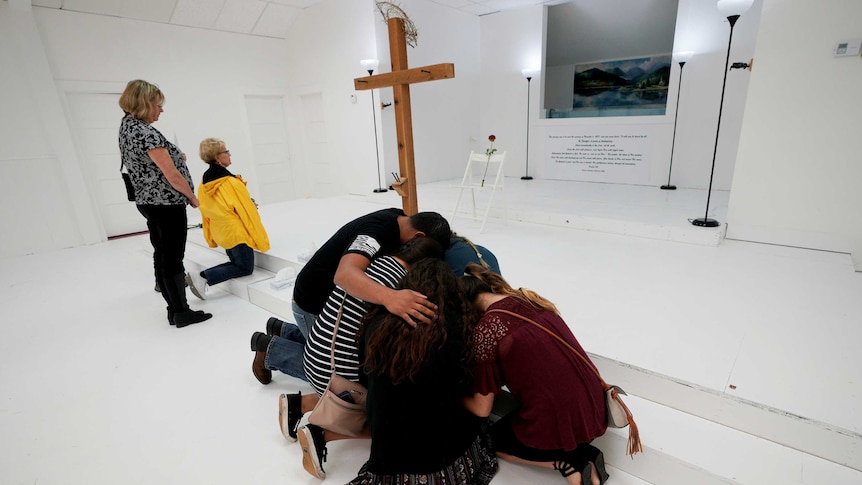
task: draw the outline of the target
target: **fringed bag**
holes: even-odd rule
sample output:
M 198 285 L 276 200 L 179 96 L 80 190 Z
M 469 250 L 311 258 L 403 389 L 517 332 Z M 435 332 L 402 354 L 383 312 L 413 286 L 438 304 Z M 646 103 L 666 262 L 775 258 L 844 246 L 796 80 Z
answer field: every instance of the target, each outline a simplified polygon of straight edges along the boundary
M 598 370 L 593 363 L 579 352 L 561 337 L 549 329 L 530 319 L 521 315 L 507 310 L 493 309 L 487 313 L 504 313 L 516 317 L 533 325 L 544 331 L 560 342 L 577 356 L 592 369 L 602 384 L 605 394 L 608 427 L 617 428 L 629 427 L 629 433 L 626 454 L 631 456 L 643 451 L 638 428 L 630 411 L 619 395 L 627 395 L 620 387 L 607 384 L 602 378 Z

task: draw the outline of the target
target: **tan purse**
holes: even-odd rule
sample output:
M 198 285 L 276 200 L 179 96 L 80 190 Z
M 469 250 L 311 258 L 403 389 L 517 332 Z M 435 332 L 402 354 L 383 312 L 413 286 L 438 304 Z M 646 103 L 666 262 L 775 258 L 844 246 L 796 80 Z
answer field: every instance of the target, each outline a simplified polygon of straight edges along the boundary
M 309 416 L 308 421 L 313 424 L 342 435 L 353 436 L 360 436 L 366 424 L 367 418 L 365 405 L 367 396 L 367 389 L 361 385 L 336 374 L 334 356 L 336 337 L 342 315 L 344 300 L 342 301 L 334 327 L 331 348 L 331 374 L 327 387 Z
M 602 378 L 598 370 L 593 363 L 579 352 L 561 337 L 549 329 L 530 319 L 519 314 L 504 309 L 492 309 L 486 313 L 502 313 L 510 315 L 532 324 L 550 335 L 570 350 L 592 369 L 602 384 L 606 396 L 607 422 L 608 426 L 614 428 L 624 428 L 630 425 L 626 454 L 633 455 L 643 451 L 638 428 L 630 411 L 619 395 L 627 395 L 619 386 L 607 384 Z

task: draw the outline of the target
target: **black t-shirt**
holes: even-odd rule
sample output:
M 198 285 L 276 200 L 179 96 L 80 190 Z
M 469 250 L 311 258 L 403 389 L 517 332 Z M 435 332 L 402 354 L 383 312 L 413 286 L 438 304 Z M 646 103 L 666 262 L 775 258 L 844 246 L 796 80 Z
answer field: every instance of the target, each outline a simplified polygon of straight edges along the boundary
M 320 313 L 329 295 L 335 287 L 334 277 L 342 256 L 351 253 L 361 254 L 371 260 L 376 255 L 389 253 L 401 246 L 399 225 L 397 218 L 405 214 L 401 209 L 390 208 L 374 212 L 360 217 L 346 224 L 319 248 L 299 273 L 296 280 L 293 297 L 297 305 L 305 311 L 316 315 Z
M 457 323 L 460 316 L 458 311 L 448 311 L 446 317 L 448 338 L 444 346 L 429 357 L 427 365 L 414 376 L 413 380 L 407 379 L 394 385 L 388 374 L 359 375 L 368 388 L 367 409 L 368 421 L 372 436 L 369 471 L 378 475 L 401 474 L 425 474 L 440 471 L 466 452 L 478 434 L 482 419 L 472 414 L 463 406 L 462 398 L 472 393 L 472 384 L 460 361 L 465 343 L 461 337 L 461 326 Z M 359 343 L 360 361 L 364 361 L 366 337 L 376 331 L 377 321 L 368 321 Z

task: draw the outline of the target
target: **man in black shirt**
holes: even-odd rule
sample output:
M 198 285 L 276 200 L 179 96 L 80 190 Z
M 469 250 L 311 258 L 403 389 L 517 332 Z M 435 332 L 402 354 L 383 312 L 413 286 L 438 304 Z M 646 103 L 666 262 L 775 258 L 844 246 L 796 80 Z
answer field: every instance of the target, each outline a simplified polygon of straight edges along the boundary
M 306 338 L 327 298 L 337 284 L 350 295 L 370 303 L 383 305 L 392 313 L 413 324 L 421 322 L 428 323 L 435 316 L 436 306 L 419 293 L 409 290 L 395 290 L 377 283 L 366 275 L 365 270 L 376 255 L 388 253 L 415 237 L 431 237 L 438 241 L 444 250 L 448 248 L 451 230 L 445 218 L 434 212 L 421 212 L 408 217 L 401 209 L 391 208 L 374 212 L 358 218 L 346 224 L 321 246 L 298 274 L 294 289 L 292 308 L 296 323 Z

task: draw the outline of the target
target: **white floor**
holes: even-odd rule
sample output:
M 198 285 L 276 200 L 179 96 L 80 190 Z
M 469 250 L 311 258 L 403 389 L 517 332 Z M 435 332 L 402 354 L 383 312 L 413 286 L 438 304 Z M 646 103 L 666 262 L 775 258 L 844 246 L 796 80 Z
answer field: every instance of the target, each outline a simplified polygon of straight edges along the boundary
M 151 261 L 147 238 L 138 236 L 91 246 L 4 260 L 0 282 L 3 317 L 0 334 L 0 484 L 172 484 L 319 483 L 302 470 L 300 448 L 283 440 L 277 426 L 277 396 L 284 391 L 311 391 L 308 385 L 280 374 L 266 387 L 252 378 L 249 336 L 262 328 L 270 313 L 215 288 L 204 303 L 189 297 L 193 307 L 214 313 L 212 321 L 178 330 L 166 324 L 163 299 L 152 290 Z M 848 255 L 725 240 L 716 247 L 492 219 L 480 235 L 477 223 L 459 217 L 452 221 L 453 229 L 492 249 L 512 285 L 532 288 L 555 302 L 585 348 L 597 354 L 827 424 L 853 434 L 862 432 L 859 342 L 862 338 L 862 273 L 855 273 Z M 262 215 L 274 245 L 271 252 L 293 257 L 319 243 L 344 221 L 382 205 L 401 205 L 397 195 L 391 193 L 264 205 Z M 601 184 L 541 185 L 550 192 L 536 193 L 514 181 L 507 188 L 510 210 L 538 201 L 532 211 L 551 211 L 564 204 L 576 215 L 580 207 L 599 211 L 603 192 L 617 189 Z M 659 196 L 672 202 L 652 206 L 641 202 L 606 204 L 627 217 L 682 219 L 703 216 L 702 200 L 678 190 L 682 204 L 663 191 Z M 327 483 L 343 483 L 351 478 L 367 456 L 367 442 L 331 443 Z M 494 483 L 563 483 L 556 473 L 504 463 Z M 449 217 L 455 202 L 447 183 L 420 187 L 420 210 L 436 210 Z M 617 470 L 612 470 L 611 485 L 646 483 Z M 726 198 L 719 193 L 715 216 L 723 221 Z

